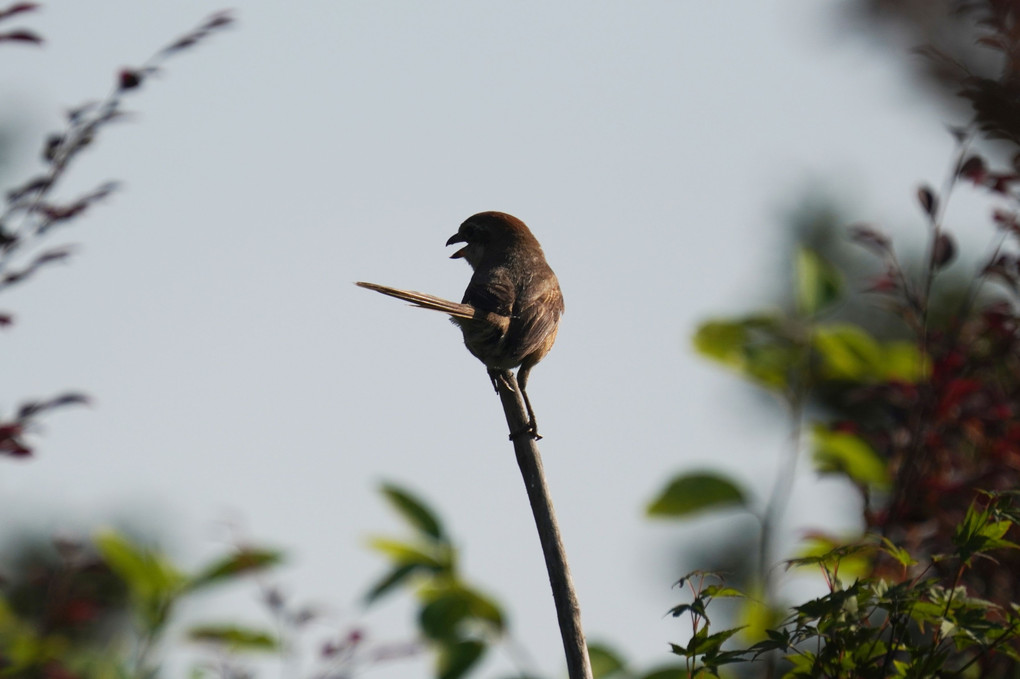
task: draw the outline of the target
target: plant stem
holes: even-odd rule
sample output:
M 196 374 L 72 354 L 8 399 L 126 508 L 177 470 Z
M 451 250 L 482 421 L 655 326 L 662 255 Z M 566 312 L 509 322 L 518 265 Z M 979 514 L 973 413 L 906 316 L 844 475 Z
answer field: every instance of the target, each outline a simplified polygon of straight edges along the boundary
M 543 467 L 536 441 L 529 435 L 512 436 L 515 451 L 534 516 L 547 567 L 570 679 L 593 679 L 586 643 L 581 624 L 579 604 L 575 593 L 544 473 Z M 496 381 L 510 432 L 521 432 L 527 427 L 529 420 L 515 377 L 507 371 L 504 379 Z

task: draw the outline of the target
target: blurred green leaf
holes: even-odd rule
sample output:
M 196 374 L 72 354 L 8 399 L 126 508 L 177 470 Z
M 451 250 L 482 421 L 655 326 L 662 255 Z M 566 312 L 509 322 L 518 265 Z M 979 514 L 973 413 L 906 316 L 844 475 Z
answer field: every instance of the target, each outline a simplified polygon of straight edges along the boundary
M 149 549 L 135 545 L 125 537 L 112 530 L 104 530 L 97 534 L 94 543 L 100 555 L 113 572 L 121 578 L 127 587 L 142 627 L 150 634 L 155 634 L 165 625 L 174 603 L 183 592 L 187 583 L 187 577 L 175 568 L 164 556 Z
M 745 595 L 741 591 L 734 588 L 721 585 L 707 585 L 700 591 L 700 596 L 704 598 L 743 598 Z
M 817 325 L 812 338 L 815 349 L 821 359 L 821 372 L 826 378 L 862 381 L 876 377 L 882 363 L 882 350 L 878 342 L 858 326 L 844 323 Z
M 883 343 L 883 360 L 881 378 L 887 380 L 895 380 L 912 383 L 918 382 L 930 375 L 930 362 L 914 343 L 903 341 L 891 341 Z
M 504 629 L 503 615 L 499 607 L 487 597 L 470 588 L 455 583 L 450 586 L 439 589 L 426 589 L 422 595 L 425 603 L 419 615 L 419 623 L 424 634 L 430 638 L 439 640 L 458 638 L 462 632 L 461 623 L 469 620 L 475 623 L 483 623 L 496 633 L 501 633 Z
M 414 496 L 408 491 L 393 484 L 386 483 L 381 486 L 381 492 L 390 503 L 408 522 L 411 526 L 436 540 L 444 540 L 444 530 L 437 516 L 426 506 L 424 502 Z
M 387 538 L 374 538 L 369 541 L 370 547 L 385 555 L 396 565 L 409 565 L 418 566 L 434 572 L 443 572 L 452 570 L 452 548 L 437 549 L 432 546 L 419 546 Z
M 817 469 L 821 472 L 838 472 L 843 473 L 856 482 L 884 488 L 888 486 L 889 480 L 886 464 L 864 440 L 854 434 L 833 431 L 824 425 L 818 424 L 813 427 L 814 458 Z
M 882 550 L 905 568 L 915 565 L 918 563 L 908 550 L 895 544 L 887 538 L 883 536 L 882 541 Z
M 375 584 L 365 596 L 365 601 L 366 605 L 372 603 L 396 587 L 402 584 L 419 569 L 419 566 L 412 564 L 404 564 L 395 567 Z
M 731 507 L 746 507 L 747 503 L 745 494 L 735 482 L 720 474 L 713 472 L 695 472 L 681 475 L 673 479 L 668 485 L 648 506 L 646 511 L 649 516 L 658 517 L 684 517 L 704 511 Z
M 744 632 L 745 638 L 756 640 L 764 638 L 769 630 L 777 627 L 787 611 L 778 609 L 767 602 L 760 583 L 755 583 L 740 602 L 736 617 Z
M 230 651 L 274 651 L 279 650 L 280 646 L 277 640 L 269 633 L 228 624 L 226 625 L 204 625 L 191 628 L 188 632 L 188 637 L 193 641 L 218 644 Z
M 1018 545 L 1008 540 L 1004 539 L 1006 534 L 1015 524 L 1011 519 L 1000 519 L 993 515 L 991 508 L 980 508 L 976 502 L 970 505 L 963 519 L 956 527 L 952 540 L 957 547 L 957 553 L 962 561 L 968 562 L 974 555 L 997 549 L 1016 549 Z
M 816 569 L 820 564 L 828 572 L 833 573 L 838 572 L 841 576 L 866 577 L 872 570 L 872 556 L 875 551 L 874 545 L 864 542 L 838 539 L 821 533 L 813 533 L 805 539 L 798 556 L 787 561 L 788 567 L 809 567 Z
M 460 623 L 470 616 L 470 603 L 457 592 L 440 594 L 424 605 L 419 614 L 419 625 L 424 635 L 433 640 L 449 640 L 459 638 Z
M 737 371 L 745 377 L 770 390 L 783 390 L 789 385 L 792 374 L 800 368 L 803 351 L 799 331 L 796 324 L 772 315 L 756 315 L 734 320 L 718 320 L 706 322 L 700 325 L 693 339 L 694 348 L 703 355 Z
M 463 676 L 480 660 L 486 649 L 486 645 L 479 641 L 469 640 L 442 645 L 439 650 L 437 668 L 437 679 L 458 679 Z
M 738 369 L 742 367 L 744 361 L 743 350 L 747 340 L 747 331 L 743 324 L 738 321 L 709 321 L 701 324 L 695 334 L 693 341 L 696 350 L 705 356 Z
M 593 679 L 604 679 L 624 669 L 624 664 L 622 658 L 613 650 L 607 646 L 600 644 L 594 643 L 588 645 L 589 658 L 592 670 Z
M 95 544 L 104 561 L 125 583 L 134 594 L 141 597 L 164 596 L 171 596 L 178 593 L 186 581 L 186 577 L 161 555 L 136 545 L 112 529 L 108 529 L 96 534 Z
M 708 626 L 702 626 L 691 640 L 687 647 L 686 651 L 690 656 L 707 655 L 711 656 L 719 652 L 723 643 L 741 631 L 743 627 L 728 629 L 722 631 L 714 634 L 708 634 Z
M 917 382 L 929 373 L 925 360 L 915 344 L 901 341 L 879 342 L 857 325 L 842 322 L 819 324 L 815 327 L 812 339 L 814 348 L 821 361 L 820 370 L 823 376 L 830 379 L 860 381 L 884 381 L 893 380 Z
M 248 573 L 260 571 L 280 564 L 283 559 L 282 552 L 270 550 L 248 549 L 242 549 L 209 565 L 192 578 L 188 585 L 190 589 L 195 589 L 226 580 Z
M 842 280 L 838 271 L 815 252 L 801 246 L 797 251 L 795 264 L 796 276 L 796 302 L 798 312 L 803 316 L 813 316 L 838 300 L 842 290 Z
M 505 620 L 501 609 L 492 599 L 471 588 L 462 588 L 461 592 L 468 602 L 471 615 L 476 619 L 484 622 L 491 627 L 494 632 L 501 633 L 505 630 Z

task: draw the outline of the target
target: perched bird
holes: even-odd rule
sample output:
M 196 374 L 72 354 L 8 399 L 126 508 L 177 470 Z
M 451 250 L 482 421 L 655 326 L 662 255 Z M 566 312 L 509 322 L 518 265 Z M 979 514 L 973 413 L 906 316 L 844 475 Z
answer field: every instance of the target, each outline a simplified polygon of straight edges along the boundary
M 534 412 L 526 392 L 526 386 L 531 369 L 549 352 L 555 340 L 564 304 L 557 278 L 547 263 L 540 245 L 524 223 L 511 215 L 499 212 L 482 212 L 467 219 L 447 242 L 447 246 L 459 243 L 465 244 L 452 255 L 452 259 L 464 258 L 474 271 L 460 304 L 431 295 L 363 282 L 356 285 L 410 302 L 419 307 L 448 313 L 453 323 L 460 326 L 467 349 L 486 366 L 494 387 L 498 389 L 497 381 L 510 370 L 520 366 L 517 379 L 529 418 L 528 428 L 511 436 L 529 433 L 539 439 Z

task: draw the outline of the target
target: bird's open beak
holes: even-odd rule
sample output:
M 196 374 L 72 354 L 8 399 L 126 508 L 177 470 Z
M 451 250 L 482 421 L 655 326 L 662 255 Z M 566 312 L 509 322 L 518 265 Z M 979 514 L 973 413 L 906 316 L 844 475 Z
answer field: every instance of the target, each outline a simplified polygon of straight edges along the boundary
M 448 246 L 458 243 L 467 243 L 466 239 L 459 232 L 449 238 L 446 244 Z M 463 247 L 450 256 L 451 259 L 462 258 L 464 257 L 467 246 Z

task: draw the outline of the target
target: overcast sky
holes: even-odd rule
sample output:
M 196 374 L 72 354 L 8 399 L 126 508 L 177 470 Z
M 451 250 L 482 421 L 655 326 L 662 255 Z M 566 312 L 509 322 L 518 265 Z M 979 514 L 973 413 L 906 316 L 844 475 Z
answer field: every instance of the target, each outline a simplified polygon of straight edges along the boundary
M 865 219 L 908 232 L 923 229 L 912 198 L 916 184 L 940 179 L 952 151 L 940 112 L 910 87 L 903 61 L 857 35 L 836 13 L 842 2 L 659 0 L 647 2 L 249 2 L 237 7 L 238 26 L 174 60 L 126 104 L 137 116 L 108 129 L 72 170 L 64 196 L 114 178 L 125 188 L 53 240 L 80 246 L 71 266 L 53 268 L 0 301 L 18 320 L 3 336 L 4 411 L 24 398 L 80 389 L 94 396 L 93 406 L 48 417 L 35 460 L 3 464 L 0 487 L 6 525 L 85 530 L 126 515 L 159 526 L 172 553 L 189 566 L 224 548 L 224 521 L 236 522 L 247 537 L 285 549 L 291 558 L 278 578 L 294 596 L 329 606 L 335 628 L 364 623 L 373 639 L 399 639 L 411 632 L 406 601 L 394 600 L 363 620 L 352 604 L 385 565 L 365 548 L 366 536 L 400 529 L 375 492 L 381 479 L 411 486 L 442 512 L 462 548 L 464 574 L 507 604 L 515 634 L 548 676 L 561 672 L 560 645 L 542 557 L 498 401 L 480 364 L 463 349 L 458 331 L 443 319 L 353 286 L 362 279 L 459 299 L 470 273 L 443 245 L 467 216 L 482 210 L 507 210 L 531 226 L 560 280 L 567 306 L 556 348 L 534 372 L 528 389 L 546 435 L 541 446 L 590 639 L 610 640 L 643 666 L 669 661 L 667 643 L 684 637 L 685 628 L 662 614 L 676 602 L 670 560 L 694 529 L 721 530 L 728 522 L 714 518 L 686 528 L 643 520 L 642 507 L 672 473 L 704 467 L 724 469 L 765 495 L 785 443 L 782 414 L 733 377 L 693 355 L 688 338 L 700 320 L 754 309 L 775 299 L 786 284 L 787 215 L 821 186 L 839 198 L 849 221 Z M 4 46 L 0 71 L 0 126 L 16 131 L 17 142 L 0 175 L 4 188 L 36 172 L 38 148 L 69 106 L 106 95 L 117 69 L 136 64 L 222 6 L 199 1 L 53 0 L 22 21 L 47 37 L 45 48 Z M 795 489 L 789 528 L 853 526 L 854 497 L 806 472 Z M 370 677 L 424 676 L 423 660 L 385 667 Z M 255 591 L 241 587 L 234 599 L 243 607 Z

